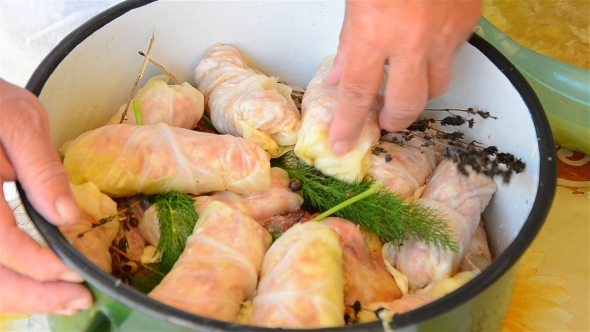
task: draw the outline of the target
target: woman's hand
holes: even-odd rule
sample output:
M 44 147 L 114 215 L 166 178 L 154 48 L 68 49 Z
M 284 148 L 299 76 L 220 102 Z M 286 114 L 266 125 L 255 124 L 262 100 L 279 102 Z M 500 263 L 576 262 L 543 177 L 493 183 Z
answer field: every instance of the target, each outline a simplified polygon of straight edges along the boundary
M 56 226 L 74 225 L 79 219 L 79 211 L 69 187 L 67 175 L 50 140 L 47 114 L 40 102 L 32 93 L 0 79 L 0 178 L 3 183 L 9 181 L 19 181 L 27 193 L 28 198 L 39 213 Z M 51 249 L 40 245 L 17 227 L 13 214 L 6 201 L 3 198 L 0 202 L 0 312 L 43 313 L 73 314 L 92 305 L 92 296 L 86 287 L 81 284 L 82 279 L 63 263 Z
M 380 127 L 389 131 L 401 130 L 410 125 L 421 113 L 428 99 L 443 94 L 448 88 L 453 56 L 462 43 L 468 39 L 480 15 L 481 0 L 347 0 L 343 27 L 341 31 L 338 52 L 334 65 L 326 80 L 327 85 L 339 85 L 337 108 L 330 129 L 330 143 L 333 151 L 338 154 L 344 154 L 354 145 L 366 116 L 382 81 L 384 64 L 389 64 L 385 93 L 385 105 L 379 117 Z

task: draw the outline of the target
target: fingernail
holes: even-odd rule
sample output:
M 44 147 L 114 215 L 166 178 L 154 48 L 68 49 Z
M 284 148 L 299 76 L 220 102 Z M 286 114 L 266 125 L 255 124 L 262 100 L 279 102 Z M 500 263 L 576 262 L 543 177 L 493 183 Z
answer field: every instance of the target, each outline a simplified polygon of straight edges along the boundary
M 86 297 L 82 297 L 84 298 L 78 298 L 73 300 L 66 305 L 66 311 L 67 309 L 74 310 L 80 310 L 87 309 L 91 307 L 92 303 L 90 299 Z
M 78 222 L 79 216 L 76 203 L 69 197 L 65 196 L 57 198 L 55 205 L 58 213 L 62 222 L 68 224 L 74 224 Z
M 350 145 L 348 142 L 342 141 L 338 141 L 334 143 L 333 144 L 331 148 L 333 153 L 337 155 L 343 155 L 350 151 Z
M 67 316 L 72 316 L 78 312 L 78 310 L 70 309 L 60 309 L 62 310 L 57 310 L 52 313 L 53 314 Z
M 82 282 L 84 279 L 73 271 L 67 271 L 63 273 L 58 277 L 59 280 L 69 282 Z

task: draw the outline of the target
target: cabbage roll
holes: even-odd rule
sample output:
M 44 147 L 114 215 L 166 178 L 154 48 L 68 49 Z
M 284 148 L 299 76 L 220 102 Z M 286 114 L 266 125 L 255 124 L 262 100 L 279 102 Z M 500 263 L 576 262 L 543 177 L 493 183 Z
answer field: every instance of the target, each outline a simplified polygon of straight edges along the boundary
M 80 210 L 80 220 L 76 225 L 63 227 L 59 228 L 66 239 L 87 258 L 101 269 L 110 274 L 112 271 L 112 261 L 109 249 L 118 232 L 120 223 L 118 217 L 117 204 L 109 197 L 101 193 L 97 186 L 90 182 L 79 185 L 75 185 L 69 184 Z M 98 224 L 103 223 L 99 226 L 93 228 L 93 224 Z
M 446 160 L 439 164 L 424 190 L 421 197 L 431 199 L 442 203 L 454 209 L 461 214 L 468 220 L 470 228 L 470 234 L 474 234 L 481 218 L 481 214 L 485 209 L 496 190 L 496 184 L 489 177 L 482 174 L 477 174 L 469 168 L 468 172 L 468 176 L 462 175 L 455 163 L 450 160 Z
M 215 44 L 206 51 L 203 58 L 195 70 L 194 74 L 197 88 L 204 93 L 211 120 L 216 129 L 221 133 L 235 135 L 258 144 L 273 157 L 279 156 L 285 146 L 292 146 L 296 144 L 298 131 L 301 125 L 300 114 L 291 97 L 291 88 L 278 82 L 277 77 L 268 77 L 248 67 L 237 50 L 229 45 Z
M 466 271 L 477 270 L 481 271 L 487 267 L 491 262 L 492 259 L 483 222 L 481 219 L 475 233 L 472 238 L 467 254 L 460 264 L 459 271 Z
M 241 303 L 254 295 L 264 254 L 272 241 L 271 235 L 255 221 L 238 210 L 219 202 L 212 202 L 201 215 L 195 227 L 193 234 L 187 238 L 186 247 L 172 269 L 148 295 L 153 298 L 176 308 L 207 317 L 227 321 L 234 321 L 237 317 Z
M 426 141 L 423 138 L 415 136 L 410 140 L 406 141 L 399 134 L 392 137 L 397 137 L 399 141 L 403 142 L 403 146 L 387 141 L 380 141 L 378 145 L 374 148 L 371 157 L 371 167 L 368 174 L 375 179 L 382 179 L 383 186 L 403 198 L 410 198 L 418 189 L 424 185 L 436 167 L 436 152 L 431 147 L 422 147 Z
M 94 182 L 101 191 L 113 197 L 130 196 L 138 193 L 151 194 L 170 191 L 175 191 L 197 195 L 214 191 L 228 190 L 241 194 L 270 188 L 270 162 L 267 154 L 258 146 L 241 138 L 228 135 L 217 135 L 172 127 L 161 123 L 141 126 L 123 124 L 117 125 L 109 125 L 84 133 L 74 140 L 67 143 L 62 149 L 64 156 L 64 164 L 71 183 L 78 184 L 88 181 Z
M 302 100 L 302 123 L 294 153 L 308 164 L 313 166 L 326 175 L 335 177 L 350 182 L 363 178 L 367 173 L 371 165 L 370 151 L 378 142 L 380 135 L 380 130 L 378 122 L 378 113 L 382 107 L 382 102 L 376 100 L 371 110 L 367 116 L 358 141 L 346 155 L 340 156 L 333 154 L 328 143 L 328 133 L 336 105 L 338 86 L 324 86 L 324 80 L 333 65 L 333 58 L 326 58 L 321 64 L 307 87 Z
M 411 289 L 417 289 L 422 288 L 432 281 L 439 281 L 453 276 L 458 270 L 460 263 L 467 253 L 483 212 L 496 189 L 495 183 L 488 177 L 482 174 L 477 174 L 468 167 L 468 176 L 461 174 L 454 162 L 445 159 L 436 169 L 433 175 L 425 187 L 419 202 L 429 207 L 439 210 L 459 245 L 459 253 L 454 253 L 448 250 L 443 250 L 422 242 L 410 238 L 399 249 L 389 245 L 385 259 L 393 266 L 407 277 Z
M 189 129 L 194 128 L 201 118 L 204 111 L 204 97 L 202 93 L 188 83 L 183 83 L 180 85 L 168 85 L 169 78 L 165 75 L 159 75 L 149 79 L 145 86 L 137 91 L 135 97 L 139 102 L 143 123 L 148 124 L 165 123 L 171 126 Z M 127 112 L 126 117 L 122 123 L 132 124 L 136 124 L 136 120 L 133 105 L 129 105 Z M 108 124 L 119 124 L 124 111 L 127 106 L 127 102 L 119 108 L 118 113 L 112 117 Z
M 390 274 L 385 267 L 381 251 L 382 243 L 377 237 L 370 235 L 365 235 L 358 226 L 347 220 L 334 217 L 324 219 L 321 223 L 327 226 L 339 235 L 340 243 L 342 250 L 342 263 L 344 282 L 344 304 L 352 307 L 357 300 L 364 306 L 374 302 L 389 302 L 401 297 L 401 292 L 395 280 Z
M 455 253 L 449 250 L 440 249 L 421 241 L 411 238 L 406 241 L 398 248 L 387 243 L 384 248 L 384 258 L 400 272 L 406 276 L 411 290 L 423 288 L 433 280 L 442 280 L 450 277 L 457 272 L 460 262 L 466 254 L 467 248 L 469 248 L 471 236 L 467 219 L 454 210 L 439 202 L 428 199 L 420 198 L 418 202 L 429 208 L 436 209 L 440 211 L 443 217 L 443 221 L 450 227 L 453 237 L 459 245 L 459 253 Z
M 303 199 L 300 195 L 289 190 L 289 176 L 287 172 L 281 168 L 273 167 L 271 170 L 271 184 L 269 189 L 246 194 L 242 195 L 238 195 L 228 191 L 216 192 L 210 195 L 199 196 L 195 198 L 195 209 L 199 215 L 204 211 L 211 202 L 216 201 L 221 202 L 241 211 L 260 223 L 274 216 L 296 211 L 300 209 Z M 157 245 L 160 236 L 158 216 L 154 206 L 150 206 L 140 221 L 138 227 L 141 233 L 148 243 L 153 245 Z
M 422 306 L 444 296 L 452 292 L 465 284 L 475 277 L 477 273 L 469 271 L 459 273 L 453 276 L 439 281 L 433 282 L 423 289 L 415 293 L 405 295 L 401 298 L 390 302 L 379 302 L 373 303 L 365 307 L 368 310 L 362 310 L 359 314 L 359 322 L 368 322 L 377 320 L 377 316 L 373 313 L 380 308 L 385 309 L 392 313 L 400 314 L 417 308 Z
M 344 314 L 343 293 L 344 281 L 342 275 L 342 251 L 339 244 L 339 238 L 336 233 L 323 224 L 315 222 L 309 222 L 301 224 L 296 224 L 277 239 L 272 245 L 264 257 L 257 294 L 253 300 L 253 311 L 249 321 L 251 325 L 286 328 L 313 328 L 337 326 L 344 325 Z

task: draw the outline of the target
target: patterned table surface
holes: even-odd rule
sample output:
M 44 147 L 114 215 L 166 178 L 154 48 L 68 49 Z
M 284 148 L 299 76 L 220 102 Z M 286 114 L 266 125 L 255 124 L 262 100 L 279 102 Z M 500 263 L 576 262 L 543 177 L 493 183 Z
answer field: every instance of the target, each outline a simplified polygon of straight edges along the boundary
M 558 148 L 559 164 L 559 176 L 555 199 L 543 228 L 519 263 L 519 270 L 509 311 L 502 331 L 590 331 L 589 320 L 589 296 L 590 234 L 589 230 L 590 218 L 590 156 L 560 148 Z M 12 315 L 0 313 L 0 331 L 48 331 L 47 323 L 44 315 Z M 21 227 L 33 234 L 34 230 L 20 205 L 12 205 Z

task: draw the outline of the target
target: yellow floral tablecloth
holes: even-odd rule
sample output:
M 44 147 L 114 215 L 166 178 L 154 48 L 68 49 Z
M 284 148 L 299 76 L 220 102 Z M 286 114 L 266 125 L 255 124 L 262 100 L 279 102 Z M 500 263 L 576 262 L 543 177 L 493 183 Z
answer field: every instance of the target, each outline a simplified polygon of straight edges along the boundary
M 559 167 L 558 185 L 554 201 L 547 219 L 539 234 L 520 261 L 518 273 L 509 310 L 502 331 L 590 331 L 589 322 L 589 296 L 590 234 L 589 230 L 590 218 L 590 156 L 558 147 Z M 44 315 L 8 315 L 0 313 L 0 331 L 48 331 L 47 323 Z M 20 204 L 15 204 L 13 208 L 20 227 L 34 237 L 39 238 Z

